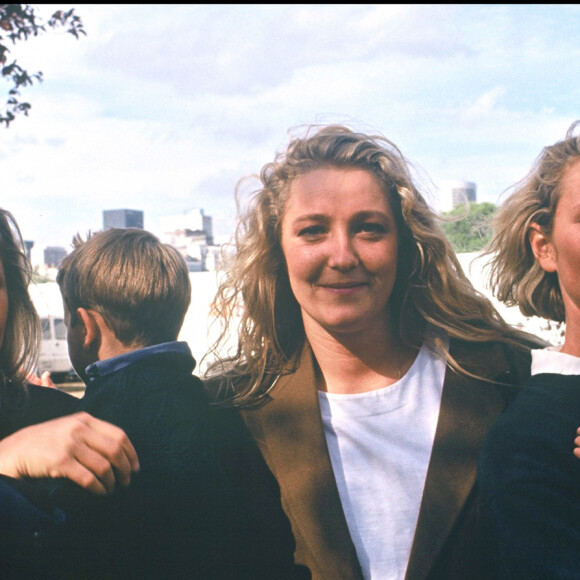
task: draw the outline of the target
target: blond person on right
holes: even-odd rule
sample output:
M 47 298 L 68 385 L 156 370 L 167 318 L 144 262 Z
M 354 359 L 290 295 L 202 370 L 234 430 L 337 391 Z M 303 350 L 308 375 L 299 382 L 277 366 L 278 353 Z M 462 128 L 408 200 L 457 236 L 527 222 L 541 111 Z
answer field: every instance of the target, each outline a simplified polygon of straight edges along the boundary
M 480 484 L 486 508 L 492 518 L 494 545 L 500 578 L 508 580 L 548 580 L 580 578 L 580 461 L 575 457 L 574 442 L 580 422 L 580 134 L 580 120 L 570 126 L 564 140 L 543 149 L 528 175 L 516 185 L 496 214 L 494 232 L 489 248 L 492 286 L 497 298 L 509 305 L 518 305 L 523 315 L 543 317 L 566 324 L 565 340 L 560 347 L 549 347 L 532 352 L 531 377 L 516 400 L 490 431 L 481 455 L 479 469 Z

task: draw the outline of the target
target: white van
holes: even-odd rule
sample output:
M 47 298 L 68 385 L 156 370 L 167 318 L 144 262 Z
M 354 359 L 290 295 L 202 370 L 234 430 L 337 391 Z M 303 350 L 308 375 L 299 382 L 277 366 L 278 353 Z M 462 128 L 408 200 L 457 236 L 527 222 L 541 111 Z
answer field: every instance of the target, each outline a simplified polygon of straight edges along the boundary
M 42 335 L 42 340 L 37 369 L 38 376 L 45 371 L 50 371 L 53 382 L 62 382 L 70 379 L 79 380 L 68 357 L 67 333 L 64 321 L 64 311 L 62 299 L 58 285 L 54 282 L 47 282 L 43 283 L 32 283 L 29 287 L 30 296 L 41 321 Z
M 75 373 L 70 360 L 68 352 L 67 337 L 67 330 L 62 316 L 45 315 L 41 317 L 42 341 L 38 364 L 38 375 L 47 370 L 51 372 L 51 378 L 54 382 L 58 382 L 76 377 Z

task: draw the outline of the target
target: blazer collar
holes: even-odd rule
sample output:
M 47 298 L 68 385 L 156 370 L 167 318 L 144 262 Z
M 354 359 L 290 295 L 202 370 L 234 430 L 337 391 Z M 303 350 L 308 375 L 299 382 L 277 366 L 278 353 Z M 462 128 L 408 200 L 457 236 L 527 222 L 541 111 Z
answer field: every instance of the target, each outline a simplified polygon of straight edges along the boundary
M 244 412 L 244 417 L 280 487 L 284 508 L 291 522 L 297 545 L 296 558 L 298 562 L 307 562 L 311 568 L 313 561 L 324 573 L 324 577 L 363 580 L 355 549 L 350 537 L 339 494 L 334 477 L 320 413 L 316 382 L 317 367 L 311 349 L 307 344 L 301 355 L 300 365 L 294 373 L 281 376 L 269 395 L 271 400 L 257 411 L 249 410 Z M 313 570 L 313 577 L 321 577 L 320 573 Z
M 429 573 L 471 494 L 474 490 L 479 452 L 484 439 L 493 422 L 506 409 L 506 397 L 511 400 L 519 387 L 511 384 L 518 377 L 510 376 L 509 363 L 502 349 L 497 343 L 479 344 L 470 344 L 451 341 L 451 354 L 462 366 L 478 376 L 491 380 L 502 382 L 504 386 L 466 377 L 447 367 L 439 416 L 432 453 L 428 469 L 420 512 L 407 570 L 406 577 L 418 580 L 429 577 Z M 506 396 L 506 389 L 514 393 Z

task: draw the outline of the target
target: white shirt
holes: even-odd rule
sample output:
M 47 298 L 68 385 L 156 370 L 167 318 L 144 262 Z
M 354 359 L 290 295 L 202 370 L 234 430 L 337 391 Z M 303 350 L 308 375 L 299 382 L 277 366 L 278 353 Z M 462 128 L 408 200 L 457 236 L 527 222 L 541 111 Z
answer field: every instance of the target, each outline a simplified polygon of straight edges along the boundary
M 376 580 L 402 580 L 405 575 L 416 525 L 439 413 L 446 363 L 443 354 L 428 346 L 433 341 L 426 341 L 408 372 L 396 383 L 381 389 L 355 394 L 318 393 L 327 442 L 334 472 L 347 522 L 365 578 Z
M 542 373 L 554 373 L 566 375 L 580 375 L 580 357 L 560 352 L 560 346 L 552 346 L 542 349 L 532 349 L 532 354 L 531 375 Z

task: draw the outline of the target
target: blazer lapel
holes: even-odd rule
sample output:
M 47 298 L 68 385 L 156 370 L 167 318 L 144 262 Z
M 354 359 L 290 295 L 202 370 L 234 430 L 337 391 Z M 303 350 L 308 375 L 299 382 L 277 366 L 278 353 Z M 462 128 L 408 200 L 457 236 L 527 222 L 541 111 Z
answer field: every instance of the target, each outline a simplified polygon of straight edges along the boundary
M 494 420 L 504 411 L 508 399 L 515 395 L 516 387 L 497 386 L 490 383 L 459 375 L 447 367 L 438 423 L 417 526 L 406 575 L 407 579 L 419 580 L 427 577 L 474 487 L 479 453 L 486 434 Z M 496 347 L 495 352 L 486 352 L 486 345 L 476 345 L 477 353 L 476 367 L 485 363 L 486 367 L 474 368 L 473 356 L 467 358 L 452 352 L 460 364 L 474 373 L 491 379 L 511 381 L 506 373 L 507 363 L 500 349 Z M 506 398 L 506 389 L 514 393 Z
M 283 506 L 290 520 L 296 541 L 296 561 L 310 567 L 314 578 L 322 576 L 317 570 L 324 571 L 322 577 L 363 580 L 355 549 L 349 534 L 333 472 L 320 415 L 316 381 L 316 373 L 311 348 L 306 347 L 303 352 L 298 370 L 290 375 L 282 376 L 270 393 L 271 401 L 258 409 L 244 411 L 244 417 L 269 467 L 280 485 Z

